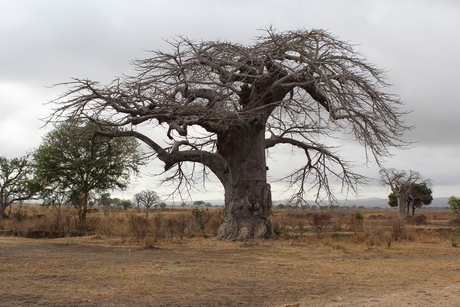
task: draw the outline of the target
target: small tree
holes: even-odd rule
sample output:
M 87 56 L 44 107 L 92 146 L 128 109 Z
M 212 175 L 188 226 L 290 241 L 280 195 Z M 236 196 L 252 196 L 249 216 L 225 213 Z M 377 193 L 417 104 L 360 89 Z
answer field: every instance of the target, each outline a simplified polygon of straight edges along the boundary
M 453 215 L 457 215 L 460 214 L 460 198 L 454 197 L 456 196 L 451 196 L 448 201 L 448 204 L 451 210 Z
M 126 209 L 132 208 L 132 203 L 131 201 L 126 199 L 122 199 L 121 201 L 120 199 L 119 207 L 120 205 L 123 209 L 124 210 L 128 210 Z
M 162 212 L 163 211 L 166 210 L 167 204 L 163 202 L 162 202 L 158 204 L 158 206 Z
M 415 183 L 411 186 L 410 190 L 410 194 L 409 192 L 407 198 L 408 211 L 410 207 L 412 210 L 412 216 L 414 216 L 416 208 L 420 208 L 424 205 L 430 205 L 433 199 L 431 189 L 428 185 L 428 181 L 423 183 Z
M 196 200 L 193 204 L 194 207 L 203 207 L 205 204 L 205 202 L 201 200 L 197 201 Z
M 35 194 L 31 186 L 30 178 L 31 176 L 31 168 L 28 159 L 28 157 L 14 158 L 10 160 L 5 157 L 0 157 L 0 221 L 3 220 L 6 208 L 15 202 L 30 199 Z
M 81 230 L 86 228 L 86 218 L 91 192 L 101 192 L 113 189 L 125 189 L 128 185 L 132 174 L 137 174 L 139 165 L 143 163 L 137 140 L 133 138 L 122 138 L 112 139 L 95 135 L 95 133 L 99 128 L 96 124 L 85 121 L 79 121 L 71 120 L 58 125 L 44 137 L 41 146 L 33 153 L 34 179 L 35 184 L 40 187 L 40 195 L 44 202 L 52 202 L 65 195 L 64 203 L 75 206 L 78 210 Z
M 110 193 L 103 193 L 99 196 L 101 197 L 97 200 L 99 205 L 100 205 L 107 208 L 112 204 L 112 199 L 111 201 Z
M 160 200 L 160 198 L 155 191 L 151 190 L 144 190 L 134 195 L 135 196 L 136 202 L 140 205 L 145 207 L 146 209 L 146 217 L 148 217 L 149 211 L 151 207 L 158 204 Z

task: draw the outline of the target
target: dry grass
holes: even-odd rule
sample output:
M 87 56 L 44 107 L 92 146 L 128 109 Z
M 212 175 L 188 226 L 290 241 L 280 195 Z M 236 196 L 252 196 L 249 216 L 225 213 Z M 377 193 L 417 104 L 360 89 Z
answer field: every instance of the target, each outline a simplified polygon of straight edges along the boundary
M 198 237 L 214 237 L 223 219 L 223 211 L 219 209 L 210 210 L 211 216 L 206 218 L 205 222 L 197 220 L 197 214 L 193 215 L 190 210 L 155 211 L 147 218 L 140 210 L 115 211 L 95 209 L 88 215 L 86 232 L 78 229 L 77 212 L 71 208 L 60 209 L 29 206 L 14 206 L 8 216 L 0 225 L 0 230 L 13 235 L 33 238 L 42 237 L 65 237 L 91 234 L 122 243 L 136 243 L 146 247 L 153 246 L 159 241 Z M 330 212 L 291 210 L 275 210 L 271 219 L 276 232 L 281 239 L 320 245 L 325 241 L 342 242 L 349 241 L 356 244 L 364 244 L 369 247 L 376 246 L 391 246 L 393 242 L 405 241 L 425 243 L 449 243 L 456 228 L 455 220 L 448 210 L 423 210 L 416 218 L 404 220 L 398 219 L 394 210 L 368 210 L 358 213 L 354 211 L 336 211 Z M 208 214 L 207 209 L 198 209 Z M 361 216 L 362 220 L 355 218 Z
M 324 306 L 340 296 L 343 300 L 341 306 L 349 306 L 362 299 L 402 291 L 418 291 L 460 282 L 458 271 L 458 250 L 446 244 L 437 244 L 406 242 L 395 242 L 389 250 L 386 246 L 369 246 L 352 237 L 341 240 L 325 237 L 312 243 L 298 238 L 274 241 L 222 242 L 197 237 L 174 240 L 152 241 L 154 248 L 146 249 L 134 243 L 120 243 L 96 236 L 52 239 L 30 239 L 7 237 L 0 238 L 0 252 L 2 256 L 2 269 L 0 284 L 9 285 L 0 289 L 3 304 L 10 306 L 223 306 L 281 306 L 288 303 L 298 303 L 302 306 Z
M 275 211 L 271 219 L 281 239 L 273 241 L 221 242 L 203 238 L 214 236 L 223 217 L 222 211 L 214 210 L 202 229 L 190 211 L 152 212 L 148 218 L 137 210 L 123 211 L 93 211 L 88 215 L 87 236 L 72 237 L 78 233 L 75 210 L 65 208 L 60 212 L 52 208 L 28 207 L 15 207 L 0 226 L 4 233 L 27 237 L 58 236 L 54 239 L 33 239 L 0 237 L 0 253 L 2 257 L 0 284 L 9 285 L 0 289 L 3 304 L 14 306 L 133 306 L 278 306 L 283 304 L 299 302 L 301 306 L 348 306 L 360 298 L 405 291 L 438 287 L 460 282 L 458 268 L 458 249 L 452 247 L 455 233 L 458 242 L 459 233 L 454 226 L 448 226 L 452 218 L 449 211 L 423 211 L 427 224 L 416 225 L 397 219 L 394 211 L 362 211 L 363 219 L 360 223 L 353 219 L 355 212 L 338 211 L 334 212 Z M 343 299 L 343 305 L 330 302 L 339 296 Z

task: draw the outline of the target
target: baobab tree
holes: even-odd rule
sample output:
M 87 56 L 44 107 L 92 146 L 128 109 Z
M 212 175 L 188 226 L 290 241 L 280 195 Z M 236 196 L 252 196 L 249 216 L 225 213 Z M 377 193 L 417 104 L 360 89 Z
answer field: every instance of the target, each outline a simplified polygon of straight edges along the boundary
M 144 206 L 146 209 L 146 217 L 148 217 L 149 212 L 150 208 L 154 205 L 156 206 L 159 202 L 160 198 L 155 191 L 151 190 L 144 190 L 140 192 L 135 194 L 135 200 L 139 208 L 139 205 Z
M 294 191 L 293 199 L 304 199 L 308 196 L 333 199 L 332 181 L 354 192 L 366 179 L 352 170 L 348 163 L 339 156 L 334 148 L 323 143 L 324 139 L 337 133 L 350 134 L 365 147 L 367 158 L 380 163 L 390 148 L 405 146 L 401 136 L 407 128 L 402 120 L 401 100 L 383 91 L 386 86 L 384 72 L 374 67 L 349 44 L 322 30 L 301 30 L 281 32 L 268 28 L 248 46 L 220 41 L 195 42 L 181 36 L 170 42 L 172 52 L 152 51 L 149 58 L 132 62 L 138 74 L 117 79 L 107 85 L 86 79 L 76 79 L 62 84 L 69 89 L 54 101 L 56 106 L 49 120 L 56 121 L 68 118 L 90 118 L 101 125 L 99 134 L 111 137 L 135 137 L 147 144 L 158 159 L 165 163 L 165 171 L 173 172 L 167 179 L 177 180 L 177 184 L 191 184 L 213 172 L 224 186 L 226 215 L 217 235 L 217 239 L 275 238 L 269 218 L 271 204 L 271 190 L 267 180 L 266 151 L 278 145 L 288 145 L 301 150 L 305 156 L 304 164 L 284 178 Z M 140 132 L 139 125 L 155 127 L 155 136 Z M 186 170 L 186 162 L 205 165 L 204 171 L 195 167 Z M 125 128 L 115 132 L 103 128 L 111 125 Z M 164 142 L 157 141 L 161 128 L 165 134 Z
M 398 209 L 398 213 L 399 217 L 404 217 L 409 214 L 409 208 L 412 206 L 414 212 L 416 207 L 420 207 L 423 204 L 429 204 L 432 200 L 430 185 L 430 180 L 422 178 L 421 174 L 411 170 L 407 172 L 403 170 L 397 170 L 393 168 L 386 169 L 381 169 L 380 173 L 382 184 L 389 186 L 392 192 L 389 196 L 391 203 L 392 199 L 396 198 Z
M 420 208 L 424 205 L 429 205 L 433 199 L 432 195 L 432 191 L 428 184 L 430 183 L 428 181 L 421 183 L 411 183 L 407 185 L 405 190 L 398 193 L 404 195 L 405 195 L 406 214 L 409 214 L 410 209 L 412 212 L 412 216 L 414 216 L 416 208 Z M 398 198 L 394 192 L 393 192 L 388 195 L 389 200 L 388 204 L 392 207 L 398 207 Z

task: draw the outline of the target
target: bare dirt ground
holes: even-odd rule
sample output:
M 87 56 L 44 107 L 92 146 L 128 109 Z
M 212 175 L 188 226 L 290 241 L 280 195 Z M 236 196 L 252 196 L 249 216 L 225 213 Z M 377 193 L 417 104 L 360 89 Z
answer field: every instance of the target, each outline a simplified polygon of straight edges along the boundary
M 396 243 L 390 247 L 368 247 L 359 244 L 330 246 L 279 241 L 256 242 L 220 242 L 202 239 L 189 239 L 182 241 L 160 243 L 159 248 L 145 250 L 127 245 L 112 245 L 106 240 L 96 237 L 52 239 L 28 239 L 12 237 L 0 237 L 0 306 L 285 306 L 289 304 L 295 306 L 460 306 L 460 249 L 451 247 L 446 244 Z

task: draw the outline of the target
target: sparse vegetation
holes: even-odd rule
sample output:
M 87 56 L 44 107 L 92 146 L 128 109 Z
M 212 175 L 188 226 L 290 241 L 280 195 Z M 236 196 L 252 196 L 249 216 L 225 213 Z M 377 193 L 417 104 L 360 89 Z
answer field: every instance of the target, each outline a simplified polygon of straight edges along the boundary
M 145 248 L 155 247 L 164 242 L 196 237 L 210 238 L 216 235 L 224 217 L 224 210 L 215 208 L 177 208 L 154 211 L 147 217 L 136 208 L 118 211 L 116 207 L 102 207 L 94 208 L 88 213 L 87 230 L 83 233 L 79 230 L 77 208 L 67 207 L 60 208 L 32 206 L 14 206 L 0 226 L 3 234 L 35 238 L 50 238 L 83 235 L 94 235 L 120 244 L 133 243 Z M 322 244 L 329 246 L 336 244 L 364 244 L 370 248 L 375 246 L 390 247 L 397 242 L 407 241 L 431 243 L 444 243 L 458 246 L 458 226 L 448 210 L 431 210 L 422 215 L 400 219 L 395 211 L 386 211 L 368 210 L 352 212 L 345 210 L 324 211 L 302 210 L 275 210 L 270 219 L 280 240 L 292 240 L 297 244 Z
M 454 228 L 451 235 L 451 243 L 453 247 L 458 247 L 460 243 L 460 226 L 458 226 Z
M 460 213 L 460 198 L 454 197 L 456 196 L 451 196 L 448 201 L 448 204 L 451 210 L 453 215 L 459 215 Z

